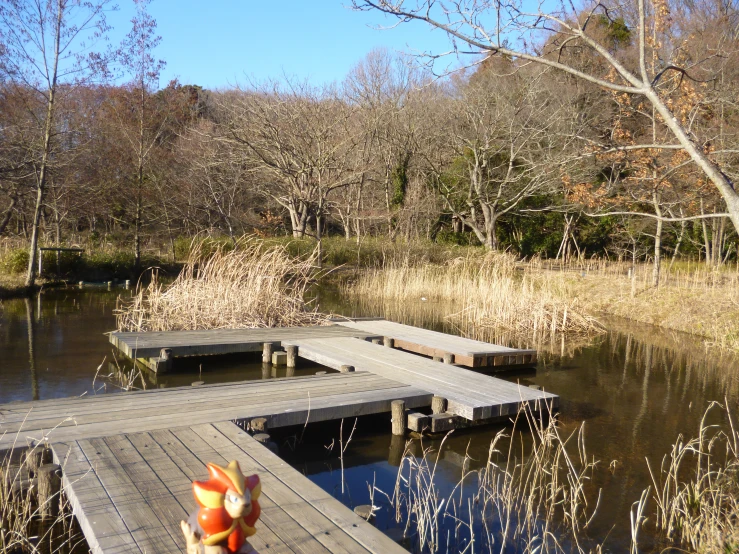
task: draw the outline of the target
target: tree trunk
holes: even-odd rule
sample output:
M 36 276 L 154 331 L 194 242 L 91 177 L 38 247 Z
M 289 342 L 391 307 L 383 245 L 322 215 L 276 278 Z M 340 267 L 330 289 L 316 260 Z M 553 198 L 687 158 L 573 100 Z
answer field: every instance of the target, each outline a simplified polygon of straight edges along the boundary
M 658 217 L 655 234 L 654 251 L 653 280 L 653 285 L 656 289 L 659 285 L 661 264 L 661 248 L 663 225 L 662 214 L 660 206 L 660 196 L 656 191 L 653 195 L 653 201 L 655 212 Z
M 35 283 L 39 228 L 39 224 L 44 201 L 49 159 L 51 151 L 51 143 L 53 123 L 55 108 L 55 99 L 60 51 L 61 31 L 62 20 L 64 12 L 60 0 L 57 9 L 57 18 L 54 37 L 55 45 L 53 63 L 51 72 L 47 100 L 47 109 L 44 127 L 44 131 L 42 155 L 37 177 L 37 190 L 29 253 L 29 263 L 25 283 L 26 287 L 32 287 Z
M 4 234 L 4 232 L 8 225 L 12 217 L 12 214 L 16 204 L 17 204 L 17 196 L 14 194 L 10 196 L 10 203 L 4 215 L 2 221 L 0 221 L 0 236 Z

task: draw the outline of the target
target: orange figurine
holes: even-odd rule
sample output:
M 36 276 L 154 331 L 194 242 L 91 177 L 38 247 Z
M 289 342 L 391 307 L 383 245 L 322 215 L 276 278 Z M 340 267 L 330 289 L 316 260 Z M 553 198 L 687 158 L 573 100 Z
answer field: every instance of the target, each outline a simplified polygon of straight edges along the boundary
M 206 481 L 193 481 L 193 490 L 196 502 L 201 507 L 186 520 L 181 522 L 181 527 L 186 539 L 188 554 L 253 554 L 256 552 L 246 539 L 256 533 L 255 525 L 260 515 L 260 507 L 258 501 L 261 490 L 260 479 L 256 474 L 245 478 L 237 461 L 232 461 L 225 468 L 212 463 L 207 464 L 210 478 Z

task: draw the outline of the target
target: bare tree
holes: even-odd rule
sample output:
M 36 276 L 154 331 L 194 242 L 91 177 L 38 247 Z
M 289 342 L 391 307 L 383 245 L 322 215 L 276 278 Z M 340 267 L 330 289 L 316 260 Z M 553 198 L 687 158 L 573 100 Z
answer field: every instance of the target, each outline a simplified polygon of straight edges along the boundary
M 6 0 L 0 6 L 0 33 L 3 38 L 4 54 L 0 63 L 0 70 L 5 78 L 22 86 L 33 92 L 32 102 L 28 107 L 37 122 L 36 131 L 38 147 L 34 172 L 36 195 L 32 221 L 28 268 L 26 278 L 26 286 L 33 286 L 36 278 L 36 260 L 39 237 L 39 227 L 47 188 L 54 144 L 60 131 L 54 125 L 60 95 L 67 94 L 106 70 L 108 57 L 90 50 L 108 29 L 104 16 L 109 0 L 84 1 L 78 0 Z
M 670 6 L 666 0 L 630 0 L 614 8 L 596 1 L 581 11 L 574 3 L 560 2 L 548 9 L 541 3 L 532 5 L 520 0 L 353 0 L 354 8 L 360 10 L 376 10 L 394 17 L 398 22 L 421 21 L 446 32 L 455 43 L 450 53 L 461 53 L 456 44 L 460 41 L 471 50 L 465 53 L 488 56 L 497 55 L 510 57 L 520 64 L 531 62 L 560 70 L 572 76 L 615 92 L 643 96 L 654 109 L 675 140 L 669 143 L 632 145 L 633 148 L 683 149 L 717 189 L 723 198 L 735 228 L 739 230 L 739 191 L 735 190 L 734 184 L 698 139 L 691 133 L 689 119 L 671 109 L 663 96 L 663 90 L 678 86 L 684 79 L 707 79 L 715 75 L 704 75 L 705 59 L 714 60 L 727 49 L 736 48 L 736 38 L 728 34 L 718 44 L 718 48 L 703 59 L 685 58 L 685 46 L 695 38 L 670 25 Z M 635 34 L 633 60 L 619 56 L 602 37 L 597 21 L 615 22 L 619 17 Z M 600 62 L 584 67 L 576 63 L 569 63 L 567 52 L 575 49 L 588 52 Z M 732 7 L 728 5 L 718 13 L 719 18 L 730 20 L 736 14 L 726 14 Z M 650 68 L 651 50 L 659 63 Z M 715 25 L 716 32 L 733 27 Z M 538 50 L 529 46 L 533 43 L 545 45 Z

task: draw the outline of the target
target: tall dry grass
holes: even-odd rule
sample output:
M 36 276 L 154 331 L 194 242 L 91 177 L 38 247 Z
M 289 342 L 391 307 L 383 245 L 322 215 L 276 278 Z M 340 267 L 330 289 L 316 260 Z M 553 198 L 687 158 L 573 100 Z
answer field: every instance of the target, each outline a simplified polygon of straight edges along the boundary
M 597 511 L 598 501 L 590 503 L 590 479 L 596 463 L 587 456 L 582 426 L 570 436 L 561 436 L 555 420 L 537 415 L 529 406 L 518 414 L 511 430 L 499 432 L 491 442 L 487 463 L 482 469 L 471 472 L 464 470 L 460 481 L 448 495 L 442 496 L 436 482 L 437 464 L 444 446 L 443 441 L 437 453 L 425 448 L 421 457 L 414 456 L 407 450 L 401 463 L 391 503 L 395 506 L 397 522 L 406 517 L 406 536 L 415 536 L 418 550 L 431 552 L 448 551 L 469 552 L 516 552 L 525 554 L 587 552 L 598 548 L 583 540 L 582 535 Z M 464 493 L 470 486 L 474 489 L 472 495 Z
M 78 526 L 74 524 L 74 517 L 65 496 L 61 494 L 51 498 L 47 502 L 59 504 L 58 517 L 42 520 L 40 516 L 40 508 L 36 492 L 34 466 L 28 457 L 24 457 L 20 463 L 12 463 L 11 456 L 7 455 L 0 460 L 0 554 L 71 554 L 77 552 L 81 554 L 89 551 Z
M 652 498 L 655 504 L 655 526 L 667 539 L 696 552 L 725 553 L 739 551 L 739 436 L 732 413 L 727 402 L 724 406 L 714 401 L 706 411 L 700 423 L 697 436 L 692 438 L 678 437 L 671 450 L 663 459 L 659 471 L 649 466 L 652 483 Z M 719 422 L 710 424 L 708 419 L 719 416 Z
M 460 552 L 579 553 L 608 551 L 607 545 L 587 536 L 587 530 L 604 498 L 592 483 L 599 479 L 599 472 L 610 471 L 587 453 L 583 425 L 567 436 L 562 436 L 556 419 L 542 419 L 526 405 L 517 415 L 509 431 L 502 430 L 492 439 L 486 466 L 473 472 L 463 468 L 462 478 L 449 494 L 442 495 L 436 475 L 444 446 L 443 441 L 436 451 L 426 447 L 420 455 L 414 454 L 409 441 L 399 468 L 394 492 L 388 496 L 398 522 L 405 522 L 405 536 L 413 537 L 417 551 L 430 552 L 456 551 Z M 631 553 L 641 552 L 639 542 L 648 533 L 649 552 L 656 544 L 661 552 L 676 551 L 716 554 L 739 553 L 739 437 L 732 412 L 727 406 L 714 402 L 707 408 L 695 438 L 678 436 L 670 452 L 665 455 L 660 468 L 653 468 L 646 461 L 653 484 L 643 491 L 623 518 L 631 524 Z
M 443 265 L 415 265 L 406 260 L 370 270 L 362 274 L 352 283 L 343 284 L 344 292 L 351 297 L 405 301 L 423 298 L 431 301 L 444 302 L 454 307 L 453 314 L 447 317 L 464 329 L 469 326 L 509 331 L 536 337 L 561 334 L 580 335 L 595 335 L 605 331 L 602 326 L 573 295 L 565 279 L 542 278 L 540 272 L 533 272 L 519 266 L 511 254 L 499 253 L 480 257 L 457 258 Z
M 316 262 L 317 252 L 301 258 L 291 256 L 285 246 L 266 247 L 256 239 L 245 237 L 238 241 L 234 248 L 217 245 L 213 251 L 202 242 L 194 246 L 183 269 L 173 283 L 164 285 L 154 280 L 145 288 L 139 288 L 130 301 L 122 302 L 116 311 L 117 329 L 128 331 L 150 331 L 266 327 L 323 324 L 328 318 L 314 310 L 304 299 L 306 289 L 317 276 Z
M 671 269 L 667 265 L 660 274 L 659 286 L 653 287 L 652 265 L 646 264 L 632 265 L 628 263 L 594 259 L 554 265 L 536 260 L 528 264 L 532 272 L 538 271 L 543 277 L 564 282 L 570 293 L 593 313 L 605 313 L 703 337 L 707 346 L 739 352 L 739 269 L 733 265 L 709 267 L 702 263 L 678 262 Z

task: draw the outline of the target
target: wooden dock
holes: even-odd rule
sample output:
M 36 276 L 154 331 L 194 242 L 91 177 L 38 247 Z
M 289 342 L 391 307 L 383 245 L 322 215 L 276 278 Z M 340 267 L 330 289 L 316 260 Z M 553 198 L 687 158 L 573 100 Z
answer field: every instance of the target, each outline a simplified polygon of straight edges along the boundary
M 235 383 L 159 389 L 64 399 L 58 399 L 0 405 L 0 452 L 16 445 L 25 446 L 46 440 L 65 441 L 157 430 L 212 422 L 246 420 L 265 416 L 272 428 L 389 412 L 391 400 L 402 399 L 410 409 L 429 405 L 433 396 L 430 392 L 376 375 L 364 372 L 354 373 L 273 379 Z
M 337 337 L 329 339 L 307 339 L 283 341 L 283 345 L 298 347 L 298 356 L 337 370 L 346 365 L 352 365 L 358 370 L 366 371 L 411 386 L 418 386 L 448 401 L 447 412 L 471 421 L 495 418 L 516 413 L 524 402 L 546 401 L 555 408 L 559 406 L 557 396 L 451 365 L 353 338 Z
M 185 553 L 185 545 L 179 522 L 196 508 L 192 492 L 192 481 L 207 477 L 205 466 L 209 461 L 225 466 L 230 460 L 237 460 L 244 474 L 259 473 L 262 485 L 261 505 L 262 515 L 257 524 L 258 533 L 249 540 L 259 553 L 399 553 L 405 550 L 343 505 L 232 423 L 223 422 L 172 428 L 164 430 L 58 442 L 52 445 L 55 462 L 63 467 L 63 485 L 92 552 L 96 554 Z
M 497 355 L 523 362 L 532 354 L 447 336 L 382 321 L 356 322 L 325 327 L 149 333 L 111 333 L 110 341 L 132 358 L 156 357 L 164 349 L 176 356 L 262 351 L 265 361 L 275 348 L 284 348 L 288 366 L 303 358 L 341 371 L 321 375 L 151 390 L 0 405 L 0 452 L 49 444 L 55 460 L 63 469 L 63 486 L 93 554 L 185 553 L 179 522 L 195 509 L 191 481 L 206 478 L 205 463 L 237 460 L 245 473 L 258 472 L 262 481 L 262 515 L 252 542 L 259 553 L 393 553 L 405 550 L 281 460 L 237 425 L 258 418 L 269 428 L 306 424 L 393 411 L 393 432 L 402 435 L 406 429 L 442 431 L 464 421 L 483 422 L 509 416 L 525 404 L 535 410 L 557 409 L 559 397 L 454 365 L 493 366 Z M 432 415 L 406 412 L 441 405 Z M 439 357 L 447 363 L 419 356 L 413 352 Z M 427 427 L 419 423 L 425 418 L 432 422 Z
M 481 367 L 533 365 L 537 363 L 537 351 L 530 349 L 515 349 L 415 327 L 381 319 L 379 320 L 355 320 L 339 323 L 340 325 L 365 332 L 370 336 L 374 335 L 390 338 L 394 342 L 394 347 L 431 357 L 445 359 L 450 363 L 476 368 Z

